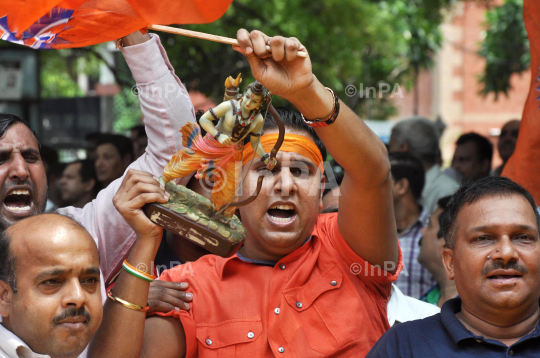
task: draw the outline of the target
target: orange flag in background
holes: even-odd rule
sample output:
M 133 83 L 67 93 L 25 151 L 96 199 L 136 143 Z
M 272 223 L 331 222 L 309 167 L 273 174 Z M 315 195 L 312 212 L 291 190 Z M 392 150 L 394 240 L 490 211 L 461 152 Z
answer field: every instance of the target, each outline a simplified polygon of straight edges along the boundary
M 233 0 L 88 0 L 0 0 L 0 39 L 21 44 L 38 49 L 57 49 L 79 47 L 83 47 L 117 39 L 152 24 L 190 24 L 209 23 L 221 18 Z
M 540 205 L 540 93 L 540 0 L 524 0 L 524 19 L 530 42 L 531 60 L 531 70 L 532 74 L 530 91 L 524 109 L 516 149 L 503 170 L 502 175 L 507 177 L 525 187 L 533 196 L 537 205 Z

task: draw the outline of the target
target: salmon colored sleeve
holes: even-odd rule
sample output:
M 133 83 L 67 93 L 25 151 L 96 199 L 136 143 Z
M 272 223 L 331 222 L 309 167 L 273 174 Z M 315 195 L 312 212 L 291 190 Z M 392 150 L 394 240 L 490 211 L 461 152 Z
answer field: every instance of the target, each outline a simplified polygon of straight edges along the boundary
M 390 296 L 391 288 L 391 283 L 396 280 L 403 267 L 403 263 L 401 249 L 399 248 L 398 264 L 396 266 L 393 262 L 389 262 L 388 266 L 382 268 L 372 265 L 357 254 L 347 243 L 339 231 L 337 220 L 338 213 L 324 214 L 319 216 L 323 226 L 331 243 L 348 266 L 351 273 L 359 278 L 366 286 L 387 298 Z M 396 235 L 396 241 L 398 240 Z
M 177 311 L 174 310 L 166 313 L 156 312 L 156 315 L 164 317 L 174 317 L 180 320 L 184 330 L 186 339 L 186 358 L 194 358 L 198 356 L 198 345 L 196 335 L 197 329 L 195 321 L 192 315 L 192 310 L 186 311 L 181 310 Z M 181 280 L 176 280 L 176 274 L 181 272 L 182 265 L 181 265 L 165 271 L 160 275 L 159 280 L 171 282 L 186 282 L 186 276 Z M 191 282 L 187 283 L 191 285 Z M 192 301 L 191 305 L 193 305 Z
M 540 182 L 539 178 L 540 168 L 540 81 L 540 74 L 538 69 L 540 68 L 540 29 L 538 25 L 540 22 L 540 2 L 536 0 L 525 0 L 524 5 L 524 20 L 530 41 L 531 63 L 532 74 L 529 94 L 524 109 L 518 139 L 515 150 L 502 172 L 502 176 L 506 177 L 521 185 L 531 193 L 537 205 L 540 203 Z

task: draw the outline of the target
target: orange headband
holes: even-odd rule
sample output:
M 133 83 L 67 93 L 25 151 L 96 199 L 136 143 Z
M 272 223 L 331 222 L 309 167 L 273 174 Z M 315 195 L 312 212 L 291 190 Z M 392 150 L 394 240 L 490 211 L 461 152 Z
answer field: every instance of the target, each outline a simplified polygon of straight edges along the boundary
M 280 151 L 297 153 L 311 160 L 318 166 L 322 173 L 324 173 L 323 160 L 320 151 L 313 141 L 302 135 L 290 134 L 287 133 L 280 149 Z M 265 153 L 270 153 L 278 138 L 278 132 L 261 136 L 260 141 Z M 253 158 L 255 154 L 250 142 L 248 143 L 243 150 L 243 165 L 250 162 Z

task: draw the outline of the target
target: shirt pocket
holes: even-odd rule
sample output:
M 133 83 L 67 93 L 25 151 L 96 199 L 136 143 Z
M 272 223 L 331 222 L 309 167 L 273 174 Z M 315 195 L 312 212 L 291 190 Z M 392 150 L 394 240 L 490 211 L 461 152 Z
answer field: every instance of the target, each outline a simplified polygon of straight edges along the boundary
M 212 324 L 197 324 L 197 330 L 196 337 L 198 341 L 199 356 L 204 357 L 226 357 L 243 356 L 243 352 L 257 352 L 256 345 L 260 345 L 260 337 L 262 333 L 262 322 L 260 318 L 254 318 L 252 319 L 234 319 Z
M 355 294 L 343 278 L 343 273 L 334 265 L 324 272 L 314 271 L 306 283 L 302 286 L 287 289 L 283 293 L 288 305 L 292 309 L 292 313 L 297 320 L 296 325 L 301 327 L 303 335 L 302 339 L 307 343 L 310 349 L 322 354 L 329 354 L 357 339 L 362 326 L 362 317 L 355 309 L 356 304 Z

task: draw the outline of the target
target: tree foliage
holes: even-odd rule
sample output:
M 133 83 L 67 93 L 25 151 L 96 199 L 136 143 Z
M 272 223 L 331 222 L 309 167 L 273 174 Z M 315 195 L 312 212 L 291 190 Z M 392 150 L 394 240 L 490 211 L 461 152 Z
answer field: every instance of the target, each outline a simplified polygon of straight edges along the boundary
M 222 18 L 211 24 L 185 26 L 185 28 L 235 38 L 237 29 L 244 28 L 251 30 L 258 29 L 271 36 L 278 35 L 298 38 L 307 48 L 313 63 L 314 72 L 322 83 L 336 90 L 339 96 L 360 115 L 365 118 L 384 119 L 396 113 L 389 93 L 381 98 L 362 98 L 359 94 L 349 97 L 345 94 L 345 88 L 349 85 L 378 88 L 380 83 L 388 83 L 392 89 L 396 83 L 405 88 L 412 88 L 421 69 L 428 68 L 432 63 L 432 55 L 439 49 L 442 40 L 439 26 L 443 19 L 441 11 L 458 0 L 235 0 Z M 221 44 L 164 33 L 160 33 L 161 40 L 177 73 L 190 89 L 197 90 L 211 97 L 218 103 L 223 97 L 223 82 L 227 76 L 242 73 L 246 84 L 253 80 L 246 60 L 229 46 Z M 124 87 L 128 86 L 129 71 L 123 65 L 115 69 L 117 78 L 126 82 L 120 84 Z M 284 100 L 275 99 L 278 105 L 287 105 Z M 129 106 L 125 98 L 122 103 Z
M 501 93 L 508 95 L 508 91 L 512 89 L 510 79 L 513 74 L 520 74 L 529 69 L 530 65 L 530 60 L 529 43 L 523 19 L 523 0 L 506 0 L 504 4 L 491 10 L 486 13 L 486 21 L 488 29 L 479 54 L 486 58 L 486 65 L 484 71 L 480 76 L 479 80 L 483 87 L 481 93 L 485 96 L 490 93 L 494 93 L 496 100 Z

